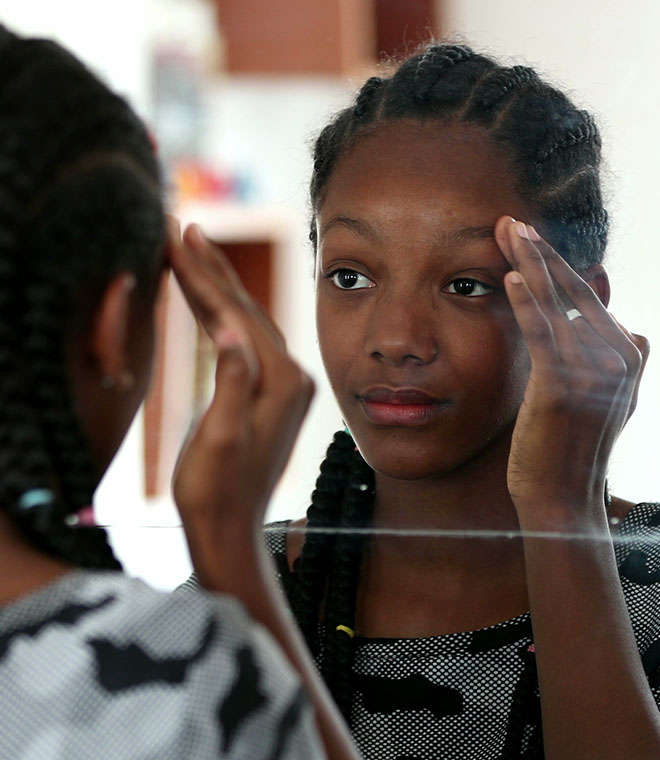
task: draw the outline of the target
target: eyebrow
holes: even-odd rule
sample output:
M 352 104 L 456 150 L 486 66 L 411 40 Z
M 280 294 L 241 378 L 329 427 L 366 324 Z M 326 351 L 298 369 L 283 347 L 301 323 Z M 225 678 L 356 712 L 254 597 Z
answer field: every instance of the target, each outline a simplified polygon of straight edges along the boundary
M 329 231 L 337 226 L 348 230 L 362 237 L 372 240 L 377 240 L 379 236 L 377 231 L 366 221 L 352 218 L 342 215 L 337 215 L 329 220 L 320 230 L 320 236 L 324 236 Z M 459 228 L 450 232 L 448 236 L 452 241 L 461 242 L 477 239 L 494 239 L 494 225 L 478 225 Z
M 325 224 L 320 228 L 320 236 L 324 236 L 332 229 L 336 227 L 341 227 L 355 233 L 360 236 L 373 240 L 377 239 L 378 235 L 375 229 L 370 225 L 364 221 L 341 215 L 338 215 L 333 217 Z
M 449 234 L 452 239 L 460 241 L 474 239 L 494 239 L 495 235 L 495 229 L 494 225 L 481 225 L 479 226 L 471 226 L 458 229 Z

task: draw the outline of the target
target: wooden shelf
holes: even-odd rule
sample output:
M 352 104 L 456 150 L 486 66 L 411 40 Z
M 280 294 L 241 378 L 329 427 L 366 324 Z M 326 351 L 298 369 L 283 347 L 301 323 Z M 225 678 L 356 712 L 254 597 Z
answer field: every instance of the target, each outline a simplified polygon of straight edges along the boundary
M 390 55 L 404 51 L 406 46 L 441 32 L 440 0 L 303 0 L 217 0 L 220 33 L 225 43 L 225 67 L 230 74 L 287 75 L 352 75 L 373 65 L 383 54 Z

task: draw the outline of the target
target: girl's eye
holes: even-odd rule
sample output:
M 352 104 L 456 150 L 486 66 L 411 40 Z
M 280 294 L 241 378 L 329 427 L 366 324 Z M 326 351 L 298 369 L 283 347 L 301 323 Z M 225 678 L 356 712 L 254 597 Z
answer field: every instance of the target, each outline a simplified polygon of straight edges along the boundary
M 457 278 L 448 284 L 445 290 L 450 293 L 470 297 L 477 297 L 486 295 L 496 290 L 495 287 L 471 278 Z
M 337 287 L 343 290 L 355 289 L 354 290 L 373 287 L 374 283 L 367 277 L 354 270 L 348 269 L 338 269 L 326 275 Z

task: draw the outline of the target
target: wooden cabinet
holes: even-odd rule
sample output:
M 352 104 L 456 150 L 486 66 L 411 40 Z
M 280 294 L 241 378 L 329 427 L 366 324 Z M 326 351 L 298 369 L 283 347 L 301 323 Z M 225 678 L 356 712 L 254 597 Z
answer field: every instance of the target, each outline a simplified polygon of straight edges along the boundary
M 220 28 L 225 47 L 225 67 L 229 73 L 272 75 L 343 75 L 353 73 L 378 61 L 382 54 L 391 55 L 433 34 L 437 36 L 441 31 L 440 0 L 276 0 L 216 0 Z

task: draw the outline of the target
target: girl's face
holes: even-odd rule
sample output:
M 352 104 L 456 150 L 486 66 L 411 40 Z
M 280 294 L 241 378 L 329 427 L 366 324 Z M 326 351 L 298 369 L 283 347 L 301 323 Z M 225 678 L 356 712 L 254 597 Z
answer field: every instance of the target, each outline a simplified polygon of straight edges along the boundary
M 502 277 L 510 268 L 497 246 L 492 233 L 496 219 L 504 214 L 533 222 L 531 208 L 514 191 L 514 177 L 497 145 L 474 127 L 401 121 L 380 128 L 359 141 L 337 164 L 317 216 L 319 242 L 316 269 L 318 334 L 324 364 L 344 417 L 366 461 L 379 473 L 393 478 L 414 479 L 441 476 L 477 459 L 497 443 L 507 443 L 523 396 L 529 372 L 528 355 L 503 288 Z

